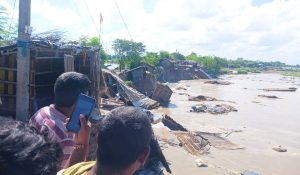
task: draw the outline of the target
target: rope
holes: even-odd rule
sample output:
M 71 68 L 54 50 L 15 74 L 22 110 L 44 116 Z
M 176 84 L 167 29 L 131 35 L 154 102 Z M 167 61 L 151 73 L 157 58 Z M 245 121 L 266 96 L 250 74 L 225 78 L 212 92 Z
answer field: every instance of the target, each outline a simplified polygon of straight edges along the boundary
M 116 6 L 120 16 L 127 31 L 130 37 L 131 41 L 133 41 L 133 36 L 132 38 L 131 32 L 130 32 L 128 27 L 123 16 L 119 7 L 116 0 L 114 0 L 114 2 Z
M 100 35 L 100 29 L 99 31 L 96 23 L 91 13 L 88 5 L 85 0 L 83 0 L 84 3 L 89 15 L 91 19 L 98 34 L 99 37 Z M 106 53 L 108 53 L 108 50 L 106 46 L 102 41 L 102 38 L 98 38 L 100 39 L 100 43 L 103 47 Z M 76 5 L 77 6 L 74 2 L 73 5 Z

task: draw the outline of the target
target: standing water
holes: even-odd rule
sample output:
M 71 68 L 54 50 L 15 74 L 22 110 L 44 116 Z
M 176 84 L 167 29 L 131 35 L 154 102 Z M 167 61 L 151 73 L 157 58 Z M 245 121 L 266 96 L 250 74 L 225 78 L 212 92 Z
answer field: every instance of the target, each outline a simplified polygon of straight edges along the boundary
M 238 150 L 222 150 L 211 148 L 210 153 L 199 157 L 207 163 L 209 167 L 203 168 L 196 167 L 194 162 L 198 157 L 191 156 L 180 148 L 169 146 L 164 151 L 173 171 L 173 174 L 239 174 L 244 171 L 253 171 L 259 174 L 272 175 L 280 175 L 284 174 L 293 175 L 300 175 L 300 168 L 299 170 L 300 155 L 300 78 L 292 77 L 287 77 L 276 74 L 249 74 L 247 75 L 227 75 L 220 78 L 233 83 L 230 85 L 224 85 L 206 84 L 201 80 L 182 81 L 178 83 L 169 84 L 174 91 L 169 107 L 155 110 L 156 113 L 165 113 L 169 115 L 180 124 L 192 131 L 199 131 L 219 133 L 223 133 L 231 131 L 236 131 L 227 136 L 229 140 L 244 147 L 244 149 Z M 186 94 L 193 96 L 202 95 L 213 97 L 221 101 L 216 103 L 226 103 L 236 108 L 239 112 L 231 112 L 227 114 L 216 115 L 205 113 L 194 113 L 190 112 L 191 106 L 201 103 L 189 101 Z M 267 92 L 260 89 L 265 88 L 288 88 L 295 87 L 299 89 L 295 92 L 279 92 L 271 91 Z M 288 150 L 286 152 L 276 152 L 272 148 L 280 145 Z M 258 97 L 258 95 L 273 95 L 278 97 L 278 99 L 273 99 Z M 177 87 L 183 87 L 188 90 L 176 90 Z

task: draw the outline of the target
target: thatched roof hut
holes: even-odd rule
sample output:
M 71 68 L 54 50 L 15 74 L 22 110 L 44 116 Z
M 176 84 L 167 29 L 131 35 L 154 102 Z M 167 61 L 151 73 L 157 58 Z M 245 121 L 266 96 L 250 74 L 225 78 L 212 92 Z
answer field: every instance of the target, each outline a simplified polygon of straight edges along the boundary
M 62 72 L 73 71 L 80 72 L 87 75 L 92 80 L 92 87 L 89 93 L 97 99 L 99 91 L 101 70 L 100 71 L 99 49 L 90 47 L 81 47 L 74 44 L 68 43 L 58 45 L 40 40 L 38 41 L 30 41 L 30 60 L 29 85 L 29 110 L 27 115 L 32 115 L 40 108 L 53 102 L 53 87 L 56 79 Z M 1 47 L 0 48 L 0 116 L 9 116 L 15 118 L 16 114 L 16 87 L 18 86 L 17 81 L 17 44 Z

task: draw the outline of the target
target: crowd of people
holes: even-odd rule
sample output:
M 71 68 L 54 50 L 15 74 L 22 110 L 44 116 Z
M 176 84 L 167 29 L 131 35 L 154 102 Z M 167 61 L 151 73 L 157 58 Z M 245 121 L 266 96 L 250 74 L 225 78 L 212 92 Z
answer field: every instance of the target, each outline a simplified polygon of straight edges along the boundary
M 139 108 L 131 107 L 120 107 L 113 110 L 105 117 L 100 122 L 100 127 L 98 131 L 97 144 L 97 159 L 94 161 L 86 161 L 87 155 L 89 151 L 89 141 L 91 129 L 91 125 L 85 116 L 80 115 L 80 129 L 78 133 L 69 132 L 65 127 L 74 109 L 77 98 L 81 93 L 88 95 L 91 83 L 87 76 L 80 73 L 72 72 L 67 72 L 59 76 L 56 81 L 54 87 L 54 104 L 39 109 L 30 119 L 28 123 L 26 123 L 7 118 L 0 117 L 0 175 L 56 175 L 132 175 L 145 164 L 150 153 L 150 143 L 153 133 L 147 112 Z

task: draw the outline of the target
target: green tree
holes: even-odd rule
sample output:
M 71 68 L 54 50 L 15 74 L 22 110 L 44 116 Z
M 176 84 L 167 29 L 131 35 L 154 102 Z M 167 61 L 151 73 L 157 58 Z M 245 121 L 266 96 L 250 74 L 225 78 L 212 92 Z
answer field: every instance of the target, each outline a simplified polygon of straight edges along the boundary
M 186 56 L 185 58 L 186 60 L 195 61 L 197 62 L 199 58 L 196 53 L 192 52 L 192 53 Z
M 112 45 L 116 55 L 119 59 L 120 66 L 120 70 L 125 68 L 126 66 L 132 69 L 140 65 L 142 61 L 142 57 L 145 52 L 145 48 L 146 46 L 141 42 L 136 42 L 123 39 L 117 39 L 113 41 L 113 45 Z
M 185 60 L 185 56 L 180 53 L 176 52 L 173 52 L 171 55 L 172 59 L 177 60 Z
M 151 65 L 155 66 L 158 65 L 160 58 L 158 53 L 154 52 L 147 52 L 143 59 L 144 59 L 144 62 Z
M 15 41 L 17 37 L 17 25 L 9 26 L 10 25 L 8 21 L 9 21 L 7 10 L 5 7 L 0 5 L 0 46 L 5 45 L 11 44 L 11 43 L 15 42 Z
M 166 51 L 160 51 L 159 54 L 159 58 L 161 59 L 165 59 L 166 58 L 171 59 L 172 57 L 170 53 Z
M 99 47 L 100 51 L 101 63 L 102 65 L 107 61 L 109 57 L 105 51 L 104 51 L 103 47 L 100 42 L 99 37 L 94 37 L 82 36 L 79 38 L 79 42 L 81 46 L 92 47 Z

